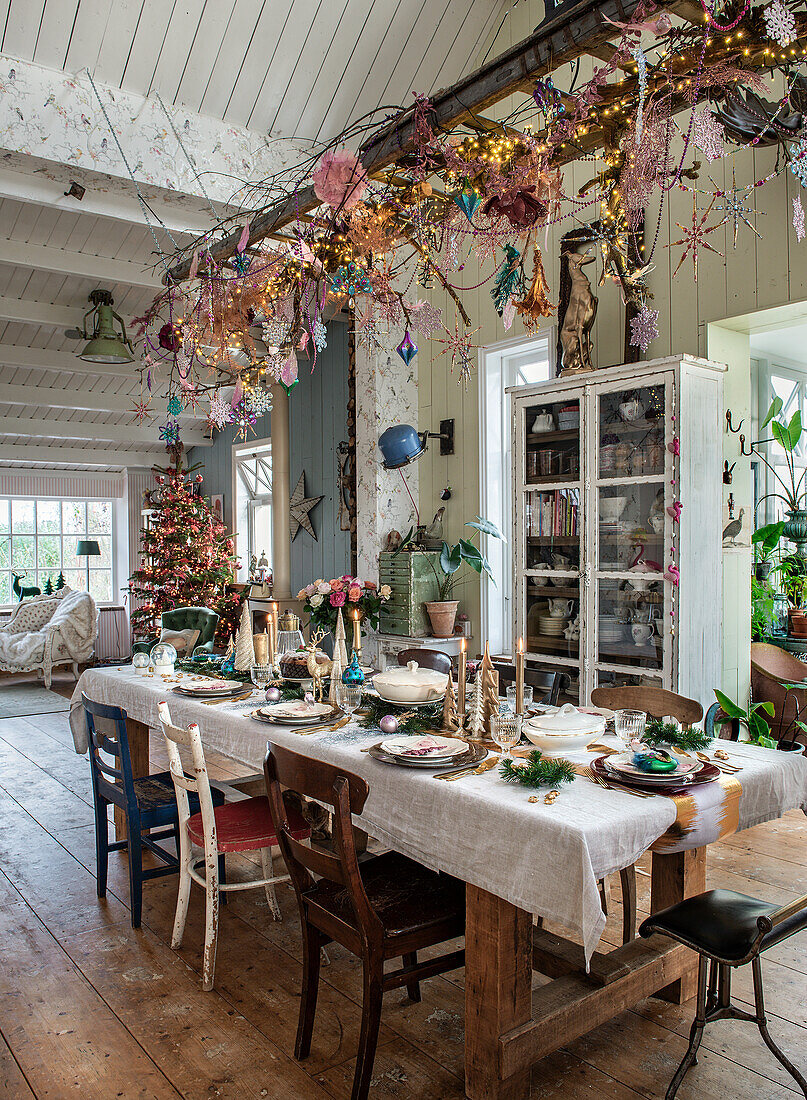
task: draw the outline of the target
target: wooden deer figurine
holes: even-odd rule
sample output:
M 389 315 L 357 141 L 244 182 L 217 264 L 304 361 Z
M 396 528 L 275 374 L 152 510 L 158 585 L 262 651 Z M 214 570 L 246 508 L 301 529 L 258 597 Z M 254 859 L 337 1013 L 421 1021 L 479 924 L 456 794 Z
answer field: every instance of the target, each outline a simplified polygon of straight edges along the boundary
M 313 680 L 313 692 L 315 700 L 322 702 L 324 698 L 324 680 L 329 673 L 332 665 L 331 661 L 321 663 L 317 661 L 317 652 L 319 643 L 325 636 L 326 630 L 312 631 L 307 648 L 308 655 L 307 660 L 307 669 Z
M 587 250 L 583 252 L 570 252 L 565 255 L 571 280 L 571 291 L 560 334 L 560 338 L 563 350 L 561 375 L 593 370 L 591 360 L 592 348 L 590 333 L 597 313 L 597 300 L 592 291 L 590 282 L 581 268 L 595 259 L 595 255 Z

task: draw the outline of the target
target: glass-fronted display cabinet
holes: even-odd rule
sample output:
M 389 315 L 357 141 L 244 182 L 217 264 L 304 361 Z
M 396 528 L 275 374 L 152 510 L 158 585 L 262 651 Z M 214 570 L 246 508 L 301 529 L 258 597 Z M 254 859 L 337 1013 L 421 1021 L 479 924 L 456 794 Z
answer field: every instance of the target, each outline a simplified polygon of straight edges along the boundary
M 628 684 L 661 686 L 687 694 L 685 687 L 702 692 L 704 702 L 720 679 L 720 608 L 713 595 L 720 592 L 721 544 L 721 493 L 720 428 L 722 368 L 687 356 L 640 363 L 511 390 L 514 464 L 513 540 L 516 637 L 523 637 L 530 666 L 564 672 L 569 676 L 568 698 L 585 704 L 593 687 Z M 712 585 L 708 608 L 691 606 Z M 681 640 L 682 627 L 691 635 Z

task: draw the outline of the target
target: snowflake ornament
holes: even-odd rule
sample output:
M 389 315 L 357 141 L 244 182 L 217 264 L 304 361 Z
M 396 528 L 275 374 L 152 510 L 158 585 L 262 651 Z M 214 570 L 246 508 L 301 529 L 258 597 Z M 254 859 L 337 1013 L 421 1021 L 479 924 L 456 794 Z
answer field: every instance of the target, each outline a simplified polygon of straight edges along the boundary
M 673 273 L 673 279 L 688 256 L 691 252 L 693 268 L 693 281 L 697 283 L 698 267 L 698 251 L 702 248 L 714 253 L 722 258 L 723 254 L 709 244 L 705 238 L 712 232 L 719 228 L 722 222 L 704 229 L 705 223 L 709 216 L 715 203 L 715 198 L 699 220 L 697 216 L 696 195 L 693 191 L 693 207 L 691 224 L 686 226 L 676 222 L 678 228 L 682 230 L 682 238 L 672 243 L 670 247 L 685 245 L 681 258 Z
M 230 403 L 225 400 L 217 390 L 210 398 L 210 407 L 208 415 L 208 419 L 211 426 L 221 431 L 229 421 L 230 423 L 232 411 Z
M 167 404 L 167 412 L 170 416 L 175 417 L 181 413 L 182 409 L 182 402 L 180 398 L 177 394 L 172 394 L 169 398 Z
M 704 154 L 709 161 L 714 161 L 723 157 L 724 149 L 725 132 L 722 125 L 708 108 L 695 114 L 692 129 L 692 139 L 694 143 Z
M 782 0 L 774 0 L 764 9 L 763 18 L 767 35 L 782 48 L 787 47 L 797 37 L 797 30 L 794 16 Z
M 272 411 L 272 399 L 270 391 L 263 389 L 256 389 L 248 392 L 245 396 L 244 400 L 250 410 L 259 416 Z
M 178 442 L 179 438 L 179 426 L 176 420 L 169 419 L 165 424 L 160 426 L 159 431 L 159 436 L 161 440 L 170 445 Z
M 437 340 L 444 345 L 441 355 L 451 355 L 451 374 L 459 362 L 459 382 L 467 384 L 471 373 L 473 353 L 479 346 L 472 343 L 472 337 L 478 332 L 479 328 L 469 331 L 460 331 L 458 320 L 455 315 L 455 330 L 453 335 L 448 329 L 444 329 L 445 337 Z
M 317 351 L 322 352 L 327 346 L 327 329 L 325 325 L 321 320 L 316 320 L 312 328 L 312 337 Z
M 757 210 L 746 203 L 755 186 L 750 185 L 745 188 L 737 188 L 735 171 L 732 167 L 732 188 L 723 192 L 719 191 L 717 185 L 710 175 L 709 178 L 715 188 L 718 196 L 722 198 L 723 203 L 715 205 L 714 209 L 724 213 L 723 224 L 731 222 L 733 226 L 733 247 L 736 248 L 737 237 L 739 222 L 743 223 L 761 240 L 761 235 L 750 220 L 766 212 Z
M 789 163 L 791 171 L 799 180 L 802 185 L 807 187 L 807 139 L 802 139 L 798 144 L 790 146 L 790 161 Z
M 247 403 L 246 399 L 242 399 L 231 410 L 233 424 L 235 425 L 241 438 L 246 440 L 249 429 L 254 428 L 257 421 L 257 416 L 255 412 Z
M 630 343 L 641 348 L 643 352 L 647 350 L 651 342 L 659 336 L 658 322 L 659 310 L 643 305 L 639 312 L 631 320 L 631 334 Z
M 409 307 L 412 325 L 426 338 L 430 338 L 434 333 L 442 328 L 442 311 L 426 301 L 418 301 L 413 306 Z
M 290 329 L 290 325 L 289 321 L 281 317 L 272 317 L 263 322 L 261 329 L 263 342 L 270 347 L 279 347 L 289 334 Z
M 805 212 L 802 205 L 800 196 L 797 195 L 792 201 L 793 207 L 793 216 L 792 223 L 799 242 L 805 238 Z

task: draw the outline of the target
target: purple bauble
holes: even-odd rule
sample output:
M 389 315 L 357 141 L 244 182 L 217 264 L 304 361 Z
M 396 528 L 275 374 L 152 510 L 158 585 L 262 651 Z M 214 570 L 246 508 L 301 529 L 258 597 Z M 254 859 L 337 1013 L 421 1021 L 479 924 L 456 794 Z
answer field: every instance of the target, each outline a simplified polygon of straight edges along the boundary
M 382 717 L 379 722 L 379 727 L 382 732 L 388 735 L 393 735 L 398 731 L 399 725 L 398 719 L 393 715 L 388 714 Z
M 266 687 L 265 696 L 267 703 L 277 703 L 280 699 L 280 689 L 274 686 Z

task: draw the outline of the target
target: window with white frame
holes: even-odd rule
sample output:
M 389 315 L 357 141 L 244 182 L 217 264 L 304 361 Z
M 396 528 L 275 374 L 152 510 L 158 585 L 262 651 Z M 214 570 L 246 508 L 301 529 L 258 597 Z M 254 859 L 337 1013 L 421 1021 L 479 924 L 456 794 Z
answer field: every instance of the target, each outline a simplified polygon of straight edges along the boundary
M 271 441 L 258 444 L 236 445 L 234 457 L 235 467 L 236 511 L 235 524 L 238 540 L 238 552 L 241 563 L 239 579 L 248 577 L 250 559 L 254 557 L 259 560 L 264 554 L 271 567 L 272 561 L 272 460 Z
M 802 423 L 807 425 L 807 369 L 796 363 L 786 365 L 780 362 L 758 359 L 756 363 L 758 378 L 757 425 L 761 422 L 774 399 L 778 396 L 782 401 L 782 409 L 778 418 L 788 423 L 795 412 L 800 412 Z M 782 492 L 782 485 L 761 462 L 757 474 L 761 481 L 757 488 L 757 499 L 759 503 L 756 519 L 757 525 L 783 518 L 786 512 L 785 502 L 771 495 Z M 765 456 L 786 485 L 790 485 L 790 474 L 785 453 L 781 446 L 770 438 L 770 428 L 763 433 L 769 440 L 764 446 Z M 797 484 L 807 465 L 807 449 L 803 436 L 793 454 Z
M 19 587 L 38 587 L 44 592 L 49 581 L 55 589 L 60 572 L 64 577 L 66 585 L 73 589 L 87 589 L 87 566 L 89 562 L 89 590 L 97 602 L 111 602 L 113 590 L 112 500 L 13 498 L 0 498 L 0 605 L 11 605 L 18 597 L 13 591 L 14 574 L 20 576 Z M 78 558 L 76 551 L 80 540 L 98 541 L 100 556 Z
M 496 523 L 505 536 L 506 543 L 487 537 L 485 551 L 496 579 L 496 585 L 483 575 L 481 636 L 488 639 L 493 653 L 506 653 L 512 650 L 512 476 L 511 402 L 505 390 L 509 387 L 534 384 L 549 379 L 554 355 L 554 329 L 534 337 L 518 338 L 489 346 L 480 352 L 480 514 Z

